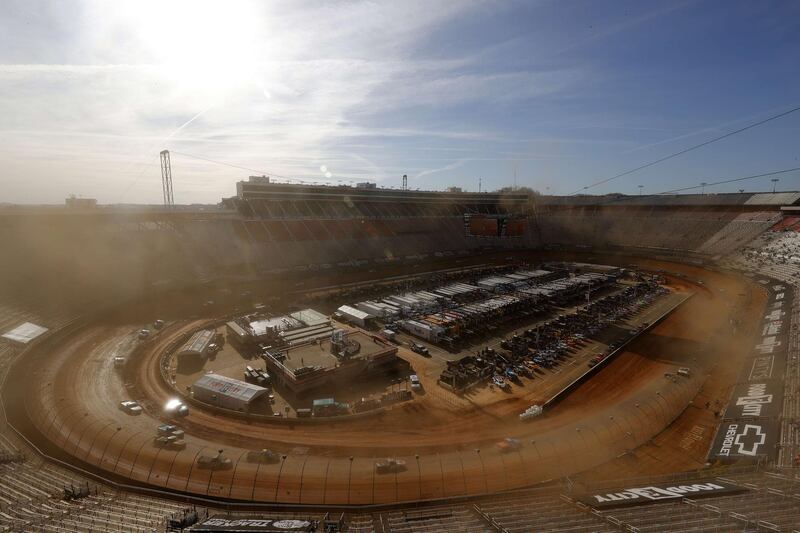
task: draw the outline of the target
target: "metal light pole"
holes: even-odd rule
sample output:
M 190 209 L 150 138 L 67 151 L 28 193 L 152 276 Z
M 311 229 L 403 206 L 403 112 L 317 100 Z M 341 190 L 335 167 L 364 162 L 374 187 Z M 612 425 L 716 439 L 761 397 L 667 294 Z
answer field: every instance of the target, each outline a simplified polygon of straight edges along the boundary
M 418 468 L 418 490 L 419 494 L 418 499 L 421 500 L 422 498 L 421 476 L 420 458 L 419 454 L 415 454 L 415 456 Z
M 485 488 L 485 493 L 488 493 L 488 481 L 486 477 L 485 469 L 485 465 L 483 460 L 480 454 L 480 449 L 476 447 L 475 451 L 479 458 L 481 463 L 484 482 Z
M 780 179 L 778 178 L 772 178 L 771 181 L 773 184 L 773 195 L 776 191 L 776 187 L 777 181 L 778 183 Z
M 348 475 L 348 493 L 347 498 L 348 506 L 350 503 L 350 496 L 351 484 L 352 466 L 354 458 L 353 456 L 349 456 L 349 463 L 350 465 Z
M 277 498 L 279 489 L 280 479 L 285 460 L 287 456 L 282 454 L 281 459 L 281 464 L 279 470 L 275 491 L 275 501 L 277 501 Z

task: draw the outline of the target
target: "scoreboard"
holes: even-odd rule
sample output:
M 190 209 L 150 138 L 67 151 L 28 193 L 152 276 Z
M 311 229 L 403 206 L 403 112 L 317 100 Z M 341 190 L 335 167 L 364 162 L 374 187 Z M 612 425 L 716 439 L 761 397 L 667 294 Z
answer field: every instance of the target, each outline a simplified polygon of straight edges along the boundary
M 469 237 L 499 238 L 512 237 L 523 237 L 527 228 L 527 220 L 525 217 L 510 215 L 465 214 L 465 221 L 466 235 Z

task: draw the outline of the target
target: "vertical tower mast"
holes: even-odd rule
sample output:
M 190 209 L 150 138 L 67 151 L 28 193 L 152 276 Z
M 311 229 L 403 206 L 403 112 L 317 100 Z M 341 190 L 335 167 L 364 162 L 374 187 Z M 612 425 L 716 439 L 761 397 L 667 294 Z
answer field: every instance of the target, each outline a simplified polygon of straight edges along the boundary
M 165 207 L 174 207 L 173 190 L 170 157 L 168 149 L 160 152 L 161 169 L 162 179 L 163 201 Z

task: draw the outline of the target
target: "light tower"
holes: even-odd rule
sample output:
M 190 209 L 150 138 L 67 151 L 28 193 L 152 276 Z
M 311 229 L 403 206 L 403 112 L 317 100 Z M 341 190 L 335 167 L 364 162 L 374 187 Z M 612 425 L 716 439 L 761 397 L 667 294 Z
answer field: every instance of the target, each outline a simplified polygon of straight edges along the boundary
M 405 173 L 402 177 L 402 190 L 407 190 L 407 183 L 408 179 L 406 174 Z
M 163 196 L 164 206 L 170 208 L 174 206 L 173 190 L 170 159 L 170 155 L 168 150 L 162 150 L 160 154 L 161 167 Z

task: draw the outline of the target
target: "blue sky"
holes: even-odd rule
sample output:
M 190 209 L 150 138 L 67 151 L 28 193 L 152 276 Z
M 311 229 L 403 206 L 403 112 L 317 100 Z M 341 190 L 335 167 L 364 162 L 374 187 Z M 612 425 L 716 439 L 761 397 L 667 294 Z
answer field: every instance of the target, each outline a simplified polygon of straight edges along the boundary
M 26 0 L 0 3 L 0 202 L 57 203 L 70 194 L 97 198 L 103 203 L 160 201 L 159 150 L 172 149 L 176 201 L 211 203 L 235 193 L 234 183 L 249 172 L 192 158 L 188 154 L 269 172 L 279 176 L 321 182 L 376 181 L 383 186 L 398 186 L 405 173 L 412 188 L 440 189 L 453 185 L 476 191 L 479 177 L 488 190 L 517 183 L 555 194 L 564 194 L 800 104 L 800 4 L 796 2 L 709 1 L 657 2 L 556 1 L 484 2 L 477 1 L 331 2 L 186 1 L 42 2 Z M 800 117 L 797 113 L 597 188 L 590 192 L 653 193 L 707 182 L 800 166 Z M 771 189 L 766 178 L 710 191 Z M 800 172 L 782 175 L 779 189 L 800 189 Z

